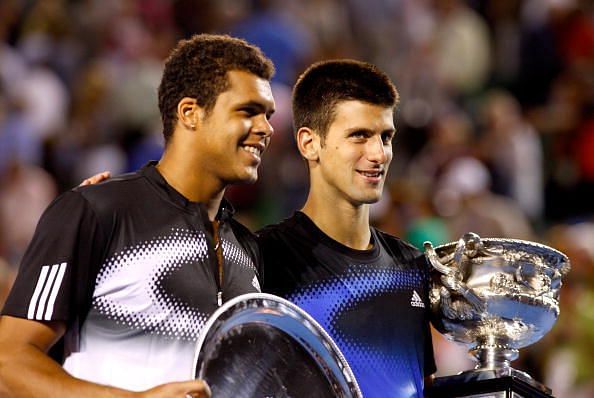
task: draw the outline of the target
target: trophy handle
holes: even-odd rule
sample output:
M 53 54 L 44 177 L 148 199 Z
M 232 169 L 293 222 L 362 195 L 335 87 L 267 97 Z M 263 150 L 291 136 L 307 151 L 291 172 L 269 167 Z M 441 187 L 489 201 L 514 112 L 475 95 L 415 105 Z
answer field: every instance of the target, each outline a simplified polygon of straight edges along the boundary
M 467 233 L 457 243 L 455 252 L 452 260 L 453 266 L 443 264 L 434 249 L 432 243 L 428 241 L 424 243 L 425 253 L 428 260 L 432 267 L 442 274 L 441 281 L 446 288 L 459 294 L 464 297 L 473 308 L 476 313 L 480 313 L 484 311 L 485 306 L 483 300 L 470 288 L 463 281 L 462 259 L 464 254 L 471 256 L 475 256 L 480 250 L 482 246 L 479 236 L 473 233 Z M 464 314 L 463 318 L 468 319 L 468 314 Z
M 425 254 L 431 265 L 439 272 L 445 275 L 449 275 L 455 272 L 455 270 L 441 263 L 439 258 L 436 253 L 431 242 L 427 241 L 424 244 Z

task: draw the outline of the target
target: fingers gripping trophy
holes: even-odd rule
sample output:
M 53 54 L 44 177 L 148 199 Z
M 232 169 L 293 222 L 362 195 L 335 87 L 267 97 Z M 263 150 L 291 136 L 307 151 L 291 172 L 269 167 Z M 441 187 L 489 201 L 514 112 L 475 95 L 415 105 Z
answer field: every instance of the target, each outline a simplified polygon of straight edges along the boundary
M 432 267 L 432 284 L 430 292 L 431 309 L 434 316 L 433 325 L 449 339 L 466 345 L 477 362 L 475 369 L 452 376 L 437 378 L 432 386 L 426 392 L 427 397 L 551 397 L 551 390 L 525 373 L 511 367 L 510 362 L 518 357 L 519 350 L 538 341 L 551 329 L 559 315 L 559 293 L 563 277 L 570 271 L 570 262 L 566 255 L 547 246 L 533 242 L 508 239 L 482 238 L 473 233 L 467 233 L 458 241 L 435 247 L 429 242 L 425 243 L 425 254 Z

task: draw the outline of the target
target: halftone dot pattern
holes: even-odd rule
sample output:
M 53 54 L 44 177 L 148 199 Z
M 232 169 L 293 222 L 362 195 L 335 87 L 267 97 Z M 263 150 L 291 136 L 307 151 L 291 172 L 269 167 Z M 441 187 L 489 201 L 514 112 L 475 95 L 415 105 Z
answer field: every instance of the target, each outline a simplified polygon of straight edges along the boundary
M 99 313 L 121 325 L 146 333 L 159 335 L 168 338 L 182 340 L 195 340 L 207 319 L 208 315 L 167 293 L 165 289 L 160 288 L 167 277 L 181 267 L 206 259 L 208 251 L 205 233 L 172 227 L 171 235 L 157 237 L 134 246 L 126 248 L 110 257 L 101 267 L 97 277 L 93 301 L 93 306 Z
M 256 268 L 251 258 L 247 254 L 246 252 L 233 243 L 223 238 L 222 241 L 222 248 L 225 261 L 229 262 L 233 266 L 235 265 L 248 270 L 256 272 Z
M 384 295 L 400 292 L 407 298 L 413 290 L 423 287 L 423 274 L 418 270 L 406 270 L 378 268 L 363 264 L 350 266 L 346 273 L 338 277 L 321 281 L 299 289 L 287 298 L 298 305 L 315 318 L 327 331 L 337 344 L 345 356 L 362 388 L 366 387 L 365 375 L 372 369 L 381 370 L 381 374 L 390 375 L 391 383 L 398 385 L 400 381 L 394 383 L 394 379 L 403 378 L 400 385 L 410 387 L 412 370 L 422 380 L 422 369 L 411 369 L 411 363 L 417 363 L 413 347 L 402 347 L 402 345 L 385 346 L 368 336 L 356 336 L 341 328 L 339 324 L 342 315 L 354 309 L 363 303 Z M 382 322 L 381 314 L 389 312 L 391 308 L 377 308 L 377 321 Z M 411 306 L 408 302 L 395 302 L 394 305 L 404 305 Z M 389 335 L 391 331 L 388 327 L 385 333 Z M 388 382 L 383 388 L 389 388 Z M 377 383 L 377 372 L 374 376 Z M 377 389 L 378 385 L 371 388 Z

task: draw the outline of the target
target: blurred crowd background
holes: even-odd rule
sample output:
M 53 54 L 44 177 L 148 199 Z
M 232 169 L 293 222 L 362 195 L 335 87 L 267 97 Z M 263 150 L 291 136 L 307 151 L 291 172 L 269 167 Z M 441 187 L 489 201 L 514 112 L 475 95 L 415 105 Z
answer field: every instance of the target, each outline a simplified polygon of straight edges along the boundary
M 347 57 L 374 62 L 394 79 L 401 96 L 392 164 L 383 200 L 372 208 L 373 224 L 420 247 L 426 239 L 438 244 L 456 240 L 465 232 L 473 231 L 484 237 L 506 237 L 533 240 L 548 244 L 568 254 L 573 267 L 561 291 L 561 315 L 552 332 L 534 346 L 524 349 L 514 366 L 547 383 L 558 397 L 594 397 L 594 2 L 571 0 L 64 0 L 0 0 L 0 304 L 4 298 L 42 211 L 56 195 L 79 184 L 84 178 L 104 169 L 116 174 L 134 170 L 162 153 L 161 127 L 156 97 L 163 61 L 178 39 L 202 32 L 225 33 L 244 38 L 262 48 L 278 67 L 273 86 L 278 109 L 272 121 L 276 131 L 256 185 L 235 187 L 227 192 L 242 220 L 254 229 L 287 216 L 302 205 L 307 191 L 306 169 L 294 146 L 291 127 L 290 97 L 292 84 L 307 65 L 317 60 Z M 435 334 L 435 348 L 440 376 L 473 367 L 464 350 Z

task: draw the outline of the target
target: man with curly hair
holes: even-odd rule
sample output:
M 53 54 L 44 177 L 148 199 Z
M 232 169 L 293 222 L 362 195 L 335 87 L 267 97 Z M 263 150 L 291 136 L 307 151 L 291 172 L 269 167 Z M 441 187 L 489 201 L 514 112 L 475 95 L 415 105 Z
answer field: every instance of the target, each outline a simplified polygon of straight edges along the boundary
M 191 371 L 196 339 L 207 319 L 223 302 L 240 294 L 260 291 L 260 263 L 252 236 L 247 229 L 232 218 L 233 208 L 222 198 L 227 186 L 238 183 L 252 183 L 257 179 L 259 164 L 273 132 L 269 119 L 275 107 L 269 82 L 274 72 L 273 64 L 259 49 L 239 39 L 215 35 L 198 35 L 178 43 L 167 60 L 158 93 L 166 146 L 162 158 L 136 172 L 111 179 L 100 184 L 78 187 L 61 195 L 46 210 L 20 266 L 19 274 L 0 318 L 0 395 L 14 397 L 168 397 L 209 396 L 208 386 L 200 380 L 186 381 Z M 59 346 L 63 367 L 47 351 Z

